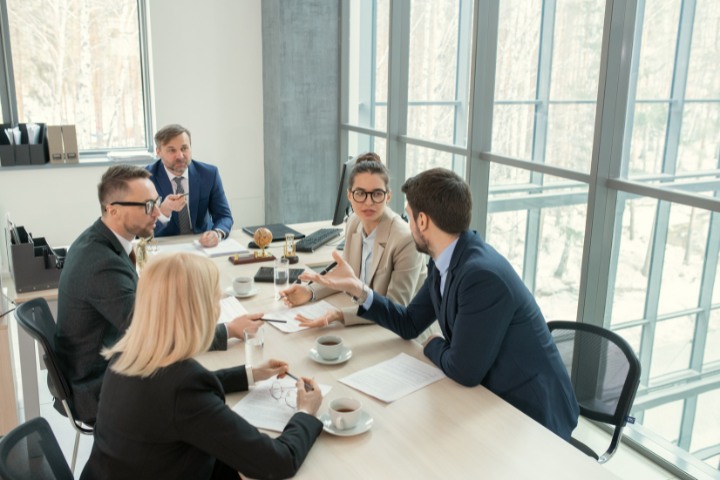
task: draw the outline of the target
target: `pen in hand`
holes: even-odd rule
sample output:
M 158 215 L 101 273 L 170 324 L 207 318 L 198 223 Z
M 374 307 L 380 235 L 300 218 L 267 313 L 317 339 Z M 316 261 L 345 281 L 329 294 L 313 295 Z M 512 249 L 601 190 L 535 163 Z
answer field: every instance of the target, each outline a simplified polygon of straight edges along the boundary
M 337 266 L 337 262 L 334 262 L 334 261 L 326 267 L 321 271 L 319 275 L 323 276 L 324 275 L 331 271 L 331 270 Z M 311 280 L 307 285 L 309 285 L 313 283 Z
M 314 391 L 314 389 L 310 384 L 303 382 L 304 386 L 306 392 Z M 289 372 L 287 372 L 287 375 L 291 378 L 297 381 L 298 379 L 299 378 Z

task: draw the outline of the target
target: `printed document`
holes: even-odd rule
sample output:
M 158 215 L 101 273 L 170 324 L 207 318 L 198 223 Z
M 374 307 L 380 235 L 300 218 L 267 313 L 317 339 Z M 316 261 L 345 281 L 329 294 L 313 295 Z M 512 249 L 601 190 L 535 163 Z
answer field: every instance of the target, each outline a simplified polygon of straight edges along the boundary
M 296 407 L 291 407 L 288 403 L 295 405 L 296 395 L 295 380 L 287 376 L 282 379 L 274 377 L 257 383 L 242 400 L 233 407 L 234 411 L 255 427 L 274 431 L 282 432 L 290 419 L 297 411 Z M 328 385 L 319 385 L 323 396 L 327 395 L 332 387 Z M 280 384 L 274 390 L 274 395 L 270 392 L 274 383 Z
M 385 402 L 389 403 L 444 378 L 444 373 L 436 367 L 425 363 L 405 353 L 402 353 L 393 358 L 354 373 L 339 380 L 349 386 Z
M 248 312 L 243 306 L 237 298 L 233 296 L 223 298 L 220 302 L 221 310 L 220 318 L 218 319 L 218 323 L 226 323 L 231 321 L 235 318 L 239 316 L 247 314 Z
M 230 238 L 219 242 L 217 246 L 213 247 L 202 247 L 197 239 L 192 243 L 203 252 L 210 257 L 212 257 L 237 254 L 242 257 L 245 256 L 252 256 L 252 254 L 248 248 L 240 244 L 237 240 Z
M 286 333 L 291 333 L 306 329 L 308 327 L 301 327 L 299 321 L 295 320 L 296 315 L 300 314 L 308 318 L 315 319 L 337 308 L 325 301 L 320 301 L 314 303 L 301 306 L 290 309 L 279 310 L 265 313 L 264 318 L 282 320 L 286 320 L 288 323 L 266 322 L 274 327 Z

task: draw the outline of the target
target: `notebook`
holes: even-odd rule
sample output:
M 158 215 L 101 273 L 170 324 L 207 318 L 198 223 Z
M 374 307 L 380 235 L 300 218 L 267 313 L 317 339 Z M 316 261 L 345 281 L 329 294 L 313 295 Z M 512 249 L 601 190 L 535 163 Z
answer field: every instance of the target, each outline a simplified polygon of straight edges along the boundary
M 254 282 L 265 282 L 270 283 L 274 282 L 274 267 L 266 267 L 264 266 L 259 268 L 254 277 Z M 290 268 L 289 271 L 289 284 L 295 283 L 300 275 L 305 271 L 301 268 Z
M 293 234 L 295 239 L 301 239 L 305 237 L 305 235 L 291 228 L 284 224 L 269 224 L 265 225 L 247 226 L 242 228 L 243 231 L 252 237 L 258 228 L 264 227 L 270 230 L 272 234 L 274 242 L 285 241 L 285 234 Z

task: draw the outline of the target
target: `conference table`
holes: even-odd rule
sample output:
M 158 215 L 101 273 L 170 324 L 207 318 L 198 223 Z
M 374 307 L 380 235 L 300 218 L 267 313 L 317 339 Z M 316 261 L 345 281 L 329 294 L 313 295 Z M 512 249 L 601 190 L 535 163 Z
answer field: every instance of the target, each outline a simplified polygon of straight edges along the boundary
M 613 474 L 482 386 L 467 388 L 445 378 L 391 403 L 385 403 L 339 382 L 341 378 L 404 353 L 431 365 L 418 342 L 403 339 L 378 325 L 363 325 L 346 328 L 338 325 L 286 334 L 266 323 L 264 357 L 288 361 L 292 374 L 312 377 L 319 383 L 331 386 L 331 391 L 325 396 L 319 414 L 326 413 L 331 399 L 349 396 L 361 400 L 364 409 L 374 418 L 372 428 L 364 434 L 342 437 L 323 431 L 295 478 L 303 479 L 406 478 L 532 478 L 575 479 L 616 478 Z M 329 333 L 340 335 L 353 352 L 348 362 L 336 365 L 319 364 L 310 358 L 309 352 L 318 336 Z M 227 351 L 204 353 L 198 360 L 209 369 L 227 368 L 245 363 L 243 342 L 231 340 Z M 276 287 L 270 283 L 256 283 L 258 292 L 254 297 L 239 300 L 249 312 L 269 312 L 285 308 L 276 298 Z M 254 274 L 260 266 L 272 266 L 274 262 L 233 265 L 226 256 L 216 258 L 223 289 L 230 288 L 235 277 Z M 339 239 L 311 254 L 298 253 L 300 262 L 292 268 L 318 268 L 329 263 Z M 317 222 L 290 226 L 301 232 L 309 233 L 329 224 Z M 343 292 L 324 299 L 337 306 L 349 305 L 349 299 Z M 247 392 L 227 394 L 227 405 L 234 406 Z M 230 235 L 245 245 L 251 238 L 239 229 Z M 273 244 L 268 251 L 277 256 L 283 255 L 282 243 Z M 272 437 L 279 433 L 267 431 Z
M 354 436 L 337 436 L 323 431 L 295 478 L 303 479 L 406 478 L 511 478 L 596 479 L 617 478 L 613 474 L 483 387 L 467 388 L 445 378 L 388 404 L 341 383 L 341 378 L 404 353 L 430 365 L 418 342 L 403 339 L 376 324 L 345 328 L 337 325 L 285 334 L 267 323 L 263 328 L 265 332 L 264 359 L 277 358 L 288 362 L 293 374 L 312 377 L 318 382 L 331 387 L 318 414 L 326 413 L 331 399 L 348 396 L 360 399 L 364 409 L 374 419 L 370 431 Z M 38 407 L 35 350 L 31 339 L 20 334 L 20 344 L 26 418 L 31 418 Z M 318 364 L 308 355 L 317 337 L 328 333 L 341 335 L 353 354 L 347 362 L 336 365 Z M 244 344 L 231 338 L 227 351 L 207 352 L 197 359 L 206 367 L 213 370 L 244 364 Z M 248 312 L 269 312 L 285 308 L 276 298 L 276 286 L 257 282 L 258 294 L 239 301 Z M 273 266 L 273 261 L 234 266 L 225 255 L 213 258 L 220 271 L 222 289 L 229 289 L 235 276 L 254 275 L 260 266 Z M 331 253 L 342 237 L 310 254 L 298 253 L 299 263 L 290 268 L 320 268 L 331 262 Z M 158 238 L 158 251 L 189 243 L 196 237 Z M 57 289 L 11 296 L 18 303 L 40 296 L 53 300 L 57 297 Z M 328 222 L 313 222 L 290 226 L 304 234 L 329 226 Z M 342 292 L 324 299 L 337 307 L 350 305 L 349 297 Z M 231 238 L 245 245 L 252 239 L 241 230 L 231 232 Z M 271 243 L 268 251 L 275 256 L 283 255 L 283 242 Z M 234 406 L 247 392 L 227 394 L 227 405 Z M 278 432 L 266 431 L 267 435 L 278 436 Z

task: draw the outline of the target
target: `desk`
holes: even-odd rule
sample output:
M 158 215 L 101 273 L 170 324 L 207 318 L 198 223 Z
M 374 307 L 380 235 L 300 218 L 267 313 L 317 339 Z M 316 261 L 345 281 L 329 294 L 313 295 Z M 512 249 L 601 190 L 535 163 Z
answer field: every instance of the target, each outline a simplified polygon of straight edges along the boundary
M 375 421 L 369 433 L 353 437 L 339 437 L 323 432 L 295 478 L 305 479 L 366 478 L 546 478 L 590 479 L 613 478 L 613 474 L 499 398 L 483 387 L 466 388 L 446 378 L 388 405 L 338 382 L 340 378 L 404 352 L 429 364 L 417 342 L 404 340 L 379 326 L 330 327 L 285 334 L 270 325 L 265 325 L 265 357 L 287 360 L 294 374 L 313 377 L 320 383 L 331 385 L 332 389 L 324 400 L 320 412 L 325 412 L 331 399 L 342 396 L 358 397 Z M 316 364 L 307 355 L 316 337 L 329 331 L 342 335 L 354 354 L 346 364 L 332 366 Z M 227 351 L 204 353 L 198 360 L 209 369 L 220 369 L 244 363 L 243 343 L 232 341 Z M 249 312 L 268 311 L 278 308 L 272 284 L 258 284 L 258 295 L 241 302 Z M 224 259 L 218 259 L 223 289 L 235 276 L 253 274 L 260 264 L 233 266 Z M 300 254 L 300 263 L 316 264 L 330 261 L 331 246 L 310 254 Z M 331 303 L 347 303 L 347 296 L 341 293 L 325 299 Z M 227 395 L 227 403 L 232 406 L 242 398 L 244 392 Z M 320 224 L 293 226 L 301 232 L 310 232 Z

